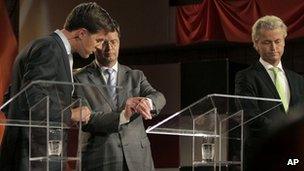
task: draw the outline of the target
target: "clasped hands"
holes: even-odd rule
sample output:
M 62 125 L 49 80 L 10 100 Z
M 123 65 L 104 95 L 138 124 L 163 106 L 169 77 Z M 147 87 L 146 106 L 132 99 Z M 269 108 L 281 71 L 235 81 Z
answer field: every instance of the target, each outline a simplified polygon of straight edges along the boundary
M 125 114 L 125 118 L 129 120 L 132 116 L 132 115 L 136 113 L 141 115 L 145 120 L 152 119 L 151 107 L 150 106 L 148 99 L 144 97 L 130 97 L 132 98 L 128 98 L 126 102 L 125 111 L 124 116 Z
M 127 99 L 125 108 L 125 112 L 124 114 L 126 119 L 128 120 L 136 113 L 140 114 L 145 120 L 152 119 L 152 117 L 151 108 L 148 100 L 144 97 L 132 97 Z M 92 111 L 87 106 L 83 106 L 81 107 L 73 108 L 71 111 L 71 119 L 74 121 L 78 122 L 80 121 L 86 123 L 90 120 L 90 115 L 91 117 Z

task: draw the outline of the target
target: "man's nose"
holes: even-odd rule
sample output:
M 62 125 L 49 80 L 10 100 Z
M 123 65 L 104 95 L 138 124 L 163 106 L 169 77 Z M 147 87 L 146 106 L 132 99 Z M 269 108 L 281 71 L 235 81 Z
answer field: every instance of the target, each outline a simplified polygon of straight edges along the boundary
M 272 42 L 270 46 L 270 47 L 273 52 L 276 48 L 276 46 L 275 42 Z
M 106 51 L 109 51 L 110 47 L 109 43 L 110 42 L 106 41 L 102 44 L 102 48 Z
M 102 49 L 103 45 L 103 43 L 100 43 L 96 45 L 95 48 L 95 49 L 100 50 Z

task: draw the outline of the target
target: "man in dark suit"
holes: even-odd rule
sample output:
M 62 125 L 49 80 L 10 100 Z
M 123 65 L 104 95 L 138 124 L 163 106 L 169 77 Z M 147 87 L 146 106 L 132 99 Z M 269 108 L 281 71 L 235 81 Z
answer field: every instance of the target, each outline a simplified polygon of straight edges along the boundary
M 75 7 L 68 16 L 62 30 L 57 30 L 49 36 L 35 40 L 28 45 L 20 52 L 15 61 L 13 72 L 12 82 L 6 96 L 7 100 L 15 95 L 33 81 L 42 80 L 61 82 L 72 82 L 72 66 L 73 62 L 72 53 L 77 53 L 84 58 L 88 58 L 91 53 L 95 52 L 97 48 L 101 48 L 105 35 L 111 28 L 112 19 L 107 12 L 95 3 L 83 3 Z M 65 107 L 71 103 L 71 95 L 73 90 L 73 86 L 59 86 L 53 89 L 48 89 L 46 93 L 42 85 L 34 84 L 31 88 L 27 90 L 26 95 L 14 101 L 5 111 L 8 119 L 29 120 L 29 109 L 47 95 L 50 97 L 50 121 L 57 121 L 60 116 L 60 111 Z M 29 134 L 26 128 L 14 127 L 7 127 L 1 147 L 0 162 L 0 166 L 1 170 L 28 170 L 29 164 Z M 42 138 L 45 136 L 36 134 L 32 136 L 31 142 L 33 149 L 31 152 L 37 156 L 45 156 L 46 146 L 41 144 Z M 44 112 L 35 111 L 32 115 L 32 119 L 36 119 L 40 121 L 46 120 Z M 90 111 L 87 108 L 83 108 L 83 116 L 89 116 Z M 31 166 L 33 170 L 46 169 L 39 166 Z M 77 113 L 76 108 L 73 113 Z
M 83 166 L 84 170 L 118 170 L 143 171 L 154 170 L 154 166 L 151 154 L 150 144 L 144 128 L 143 119 L 151 119 L 158 114 L 165 104 L 165 99 L 162 93 L 158 92 L 150 85 L 142 71 L 132 69 L 118 63 L 118 57 L 120 42 L 120 31 L 117 23 L 114 23 L 115 31 L 108 33 L 101 49 L 98 49 L 95 54 L 97 60 L 85 67 L 75 74 L 75 79 L 81 83 L 88 83 L 96 85 L 100 90 L 95 90 L 88 87 L 76 92 L 83 95 L 88 101 L 92 110 L 97 112 L 92 114 L 89 122 L 85 125 L 83 130 L 89 134 L 88 140 L 83 150 Z M 103 88 L 104 85 L 116 85 L 115 96 L 111 92 L 111 87 Z M 113 78 L 107 71 L 112 69 Z
M 282 105 L 268 113 L 245 125 L 245 138 L 244 149 L 245 147 L 244 161 L 245 171 L 250 170 L 250 166 L 259 163 L 254 163 L 255 159 L 253 154 L 265 138 L 278 128 L 285 124 L 294 113 L 293 110 L 303 103 L 304 99 L 304 82 L 303 77 L 298 74 L 283 67 L 281 62 L 281 58 L 284 52 L 285 40 L 287 33 L 287 28 L 281 19 L 275 16 L 265 16 L 256 21 L 252 28 L 252 39 L 254 47 L 260 56 L 259 61 L 248 68 L 237 73 L 235 83 L 235 93 L 238 95 L 276 99 L 280 99 L 282 101 Z M 268 110 L 272 107 L 273 103 L 266 103 L 261 101 L 251 104 L 245 103 L 243 104 L 244 110 L 248 112 L 244 114 L 246 119 L 251 119 L 261 112 Z

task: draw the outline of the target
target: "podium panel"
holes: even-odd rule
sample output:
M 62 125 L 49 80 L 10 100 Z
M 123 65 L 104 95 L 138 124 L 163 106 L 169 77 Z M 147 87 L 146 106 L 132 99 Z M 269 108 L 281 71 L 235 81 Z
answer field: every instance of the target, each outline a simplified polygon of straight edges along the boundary
M 3 160 L 7 155 L 7 165 L 14 163 L 8 160 L 15 160 L 18 165 L 13 167 L 19 170 L 47 170 L 45 171 L 71 170 L 80 171 L 82 166 L 81 146 L 84 144 L 82 134 L 82 121 L 75 121 L 74 117 L 83 118 L 82 110 L 77 110 L 78 112 L 72 115 L 72 111 L 78 109 L 87 108 L 91 109 L 88 102 L 80 92 L 85 89 L 100 98 L 106 99 L 107 95 L 101 89 L 114 88 L 108 86 L 72 83 L 48 81 L 36 81 L 30 83 L 19 92 L 5 102 L 0 108 L 1 111 L 6 115 L 7 119 L 0 119 L 0 125 L 5 125 L 5 131 L 0 154 Z M 77 96 L 73 97 L 71 92 L 79 90 Z M 116 87 L 119 93 L 123 93 L 119 87 Z M 2 164 L 5 169 L 6 163 Z M 15 158 L 9 157 L 14 156 Z
M 190 146 L 181 144 L 182 148 L 186 149 L 188 157 L 191 158 L 191 164 L 184 163 L 180 160 L 180 168 L 192 168 L 192 170 L 203 170 L 209 168 L 215 171 L 228 170 L 243 170 L 244 146 L 244 126 L 250 125 L 251 128 L 258 127 L 261 121 L 264 117 L 268 117 L 275 113 L 277 108 L 283 107 L 281 101 L 277 99 L 256 98 L 254 97 L 239 96 L 220 94 L 210 94 L 190 105 L 182 110 L 171 115 L 162 121 L 148 128 L 145 132 L 152 134 L 157 134 L 172 135 L 191 138 L 193 143 Z M 262 110 L 257 107 L 262 102 L 267 108 Z M 185 156 L 180 156 L 180 158 L 185 158 Z

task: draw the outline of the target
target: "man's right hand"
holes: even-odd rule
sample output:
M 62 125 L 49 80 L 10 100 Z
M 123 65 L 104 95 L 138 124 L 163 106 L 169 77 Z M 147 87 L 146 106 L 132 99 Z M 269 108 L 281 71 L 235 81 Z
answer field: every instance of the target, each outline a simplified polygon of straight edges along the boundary
M 91 111 L 87 106 L 83 106 L 81 107 L 73 108 L 71 111 L 72 115 L 71 113 L 71 119 L 76 122 L 82 121 L 80 122 L 88 123 L 89 120 L 92 112 Z
M 140 114 L 143 118 L 147 120 L 148 119 L 152 119 L 152 114 L 150 113 L 151 109 L 145 97 L 132 97 L 127 99 L 125 108 L 125 112 L 124 114 L 126 119 L 129 120 L 134 113 L 136 113 Z

